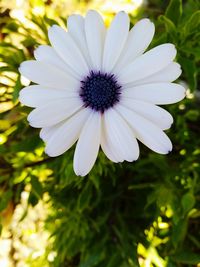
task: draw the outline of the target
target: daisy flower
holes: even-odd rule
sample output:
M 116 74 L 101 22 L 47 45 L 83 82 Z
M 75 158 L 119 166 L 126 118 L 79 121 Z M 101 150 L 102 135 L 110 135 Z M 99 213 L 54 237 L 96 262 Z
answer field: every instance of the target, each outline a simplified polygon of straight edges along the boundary
M 52 157 L 59 156 L 69 149 L 77 141 L 73 161 L 75 174 L 83 176 L 89 173 L 95 163 L 100 147 L 108 158 L 113 162 L 134 161 L 138 159 L 139 155 L 138 140 L 155 152 L 165 154 L 172 150 L 171 141 L 163 131 L 170 127 L 174 119 L 167 111 L 158 106 L 177 102 L 183 99 L 185 95 L 185 89 L 180 85 L 172 82 L 180 76 L 181 72 L 180 64 L 174 62 L 176 50 L 173 44 L 165 43 L 145 52 L 153 37 L 155 29 L 153 23 L 148 19 L 142 19 L 129 31 L 130 23 L 129 16 L 124 12 L 119 12 L 114 18 L 109 28 L 105 27 L 103 19 L 96 11 L 89 10 L 85 18 L 79 15 L 73 15 L 68 18 L 67 25 L 67 31 L 56 25 L 49 29 L 48 34 L 51 46 L 42 45 L 37 48 L 34 54 L 36 60 L 30 60 L 22 63 L 20 67 L 20 73 L 33 82 L 37 84 L 26 87 L 20 92 L 20 102 L 35 109 L 28 115 L 28 121 L 32 127 L 41 128 L 40 136 L 46 143 L 45 152 Z

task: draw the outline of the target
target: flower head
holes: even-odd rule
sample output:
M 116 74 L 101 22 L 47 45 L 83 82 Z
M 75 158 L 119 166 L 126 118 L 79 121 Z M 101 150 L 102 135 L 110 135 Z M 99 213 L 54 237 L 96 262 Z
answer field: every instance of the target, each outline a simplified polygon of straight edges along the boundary
M 24 61 L 20 67 L 20 73 L 38 85 L 27 86 L 20 93 L 20 100 L 23 104 L 35 108 L 28 116 L 28 120 L 31 126 L 41 129 L 40 136 L 46 143 L 46 153 L 53 157 L 58 156 L 65 152 L 77 141 L 74 157 L 74 169 L 76 174 L 83 176 L 89 172 L 95 163 L 100 147 L 109 159 L 114 162 L 133 161 L 137 160 L 139 156 L 138 140 L 157 153 L 165 154 L 172 150 L 171 141 L 163 131 L 170 127 L 174 119 L 167 111 L 157 105 L 176 103 L 185 97 L 185 89 L 180 85 L 172 82 L 181 75 L 180 64 L 173 62 L 176 55 L 176 50 L 173 44 L 165 43 L 145 52 L 154 35 L 154 24 L 148 19 L 141 19 L 129 32 L 129 17 L 125 12 L 118 12 L 107 30 L 101 16 L 95 11 L 89 11 L 84 19 L 81 15 L 73 15 L 68 18 L 67 31 L 56 25 L 50 28 L 48 34 L 52 46 L 42 45 L 37 48 L 34 54 L 36 60 Z

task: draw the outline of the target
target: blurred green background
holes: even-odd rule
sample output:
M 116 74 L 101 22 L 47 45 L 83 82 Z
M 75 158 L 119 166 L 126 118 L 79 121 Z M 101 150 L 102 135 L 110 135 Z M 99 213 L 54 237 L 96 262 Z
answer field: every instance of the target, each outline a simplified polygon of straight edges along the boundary
M 42 0 L 0 0 L 0 233 L 0 267 L 115 267 L 128 267 L 143 266 L 151 267 L 200 266 L 200 120 L 200 86 L 198 78 L 200 70 L 200 2 L 196 0 L 173 0 L 169 1 L 153 0 L 146 1 L 138 0 L 113 1 L 93 0 Z M 33 51 L 39 44 L 48 44 L 47 29 L 55 23 L 65 27 L 67 16 L 73 13 L 85 14 L 89 8 L 97 9 L 103 16 L 108 26 L 117 11 L 124 10 L 130 14 L 132 25 L 141 18 L 148 17 L 156 24 L 156 35 L 150 47 L 167 42 L 173 42 L 178 50 L 177 61 L 182 65 L 183 73 L 179 80 L 187 89 L 187 98 L 180 103 L 165 107 L 172 113 L 175 122 L 167 133 L 175 146 L 169 155 L 163 156 L 150 151 L 140 144 L 141 154 L 137 162 L 131 163 L 115 164 L 111 162 L 100 152 L 95 166 L 88 176 L 83 178 L 75 176 L 72 165 L 74 147 L 63 155 L 56 158 L 49 158 L 44 153 L 44 144 L 39 138 L 39 130 L 31 128 L 28 124 L 26 118 L 31 109 L 21 105 L 18 100 L 19 91 L 30 82 L 19 75 L 18 68 L 22 61 L 33 58 Z

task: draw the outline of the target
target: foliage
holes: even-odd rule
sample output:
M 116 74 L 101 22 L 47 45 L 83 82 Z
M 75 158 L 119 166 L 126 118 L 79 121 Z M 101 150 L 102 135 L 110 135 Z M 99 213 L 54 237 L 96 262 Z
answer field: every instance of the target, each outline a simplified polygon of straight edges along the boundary
M 176 0 L 166 1 L 152 0 L 139 9 L 137 13 L 131 14 L 132 23 L 143 17 L 150 17 L 156 25 L 156 34 L 152 46 L 167 42 L 173 42 L 178 50 L 177 61 L 182 65 L 183 71 L 180 81 L 189 87 L 186 100 L 168 107 L 174 118 L 174 125 L 167 133 L 172 140 L 174 147 L 172 152 L 166 156 L 159 155 L 140 145 L 141 152 L 140 159 L 135 163 L 113 164 L 101 152 L 91 173 L 85 178 L 76 177 L 72 168 L 73 153 L 74 147 L 63 155 L 57 158 L 49 158 L 43 153 L 44 145 L 39 138 L 39 132 L 28 125 L 26 118 L 30 109 L 19 104 L 18 97 L 19 92 L 26 82 L 19 74 L 18 67 L 22 61 L 32 58 L 34 49 L 40 44 L 48 43 L 47 30 L 50 25 L 57 23 L 64 26 L 65 22 L 65 14 L 60 5 L 53 1 L 30 1 L 23 20 L 14 17 L 12 8 L 1 7 L 0 30 L 0 102 L 0 215 L 7 210 L 12 202 L 13 210 L 20 201 L 20 196 L 26 186 L 30 185 L 29 205 L 35 206 L 41 200 L 48 203 L 49 208 L 46 223 L 46 227 L 51 234 L 51 241 L 46 249 L 46 255 L 50 251 L 57 252 L 53 262 L 49 262 L 49 266 L 60 267 L 100 267 L 104 266 L 111 267 L 146 266 L 145 262 L 149 261 L 152 266 L 193 266 L 200 263 L 200 204 L 199 200 L 200 182 L 200 165 L 199 161 L 200 153 L 200 128 L 199 91 L 198 76 L 200 72 L 200 4 L 198 0 L 190 0 L 186 1 Z M 89 6 L 90 2 L 86 1 L 84 5 L 85 11 Z M 83 5 L 77 1 L 73 1 L 75 6 Z M 106 13 L 108 20 L 114 15 Z M 40 266 L 32 262 L 30 266 Z

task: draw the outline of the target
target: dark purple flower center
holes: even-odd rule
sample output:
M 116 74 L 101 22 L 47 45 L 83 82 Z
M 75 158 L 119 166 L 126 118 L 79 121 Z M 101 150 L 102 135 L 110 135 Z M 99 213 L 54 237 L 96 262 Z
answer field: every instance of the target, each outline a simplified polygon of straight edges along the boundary
M 101 73 L 99 70 L 99 72 L 95 72 L 91 71 L 89 75 L 83 80 L 81 82 L 81 86 L 79 94 L 81 98 L 84 103 L 85 107 L 89 107 L 95 111 L 99 111 L 103 113 L 106 110 L 114 106 L 120 100 L 121 88 L 114 75 L 114 74 Z

